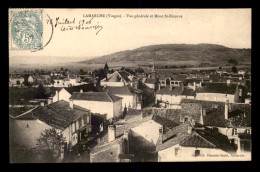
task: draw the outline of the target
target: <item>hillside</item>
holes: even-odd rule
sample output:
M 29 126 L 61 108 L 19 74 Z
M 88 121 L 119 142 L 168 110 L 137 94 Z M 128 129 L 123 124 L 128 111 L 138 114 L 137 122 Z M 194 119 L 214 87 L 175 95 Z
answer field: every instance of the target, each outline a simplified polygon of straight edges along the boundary
M 232 58 L 237 60 L 241 64 L 251 64 L 251 49 L 235 49 L 213 44 L 163 44 L 161 45 L 154 45 L 142 47 L 133 50 L 129 50 L 117 52 L 112 54 L 99 57 L 89 60 L 78 62 L 84 64 L 103 64 L 106 62 L 116 64 L 146 64 L 151 63 L 154 59 L 157 64 L 165 64 L 167 60 L 167 64 L 176 64 L 174 65 L 183 64 L 199 65 L 202 61 L 203 63 L 218 64 L 226 64 L 228 59 Z

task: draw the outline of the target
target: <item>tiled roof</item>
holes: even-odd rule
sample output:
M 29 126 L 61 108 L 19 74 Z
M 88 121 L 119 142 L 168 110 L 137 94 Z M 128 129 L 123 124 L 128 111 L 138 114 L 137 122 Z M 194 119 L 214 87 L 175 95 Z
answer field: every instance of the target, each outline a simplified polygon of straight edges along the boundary
M 223 102 L 204 101 L 198 100 L 192 100 L 184 99 L 181 101 L 181 105 L 185 107 L 185 106 L 189 106 L 186 104 L 198 104 L 194 107 L 189 107 L 185 108 L 192 114 L 192 111 L 196 112 L 197 119 L 199 119 L 199 112 L 198 108 L 194 108 L 197 106 L 201 106 L 201 107 L 206 109 L 206 116 L 203 116 L 203 119 L 204 125 L 208 126 L 223 127 L 251 127 L 251 105 L 245 104 L 243 104 L 229 103 L 229 120 L 225 119 L 225 103 Z M 183 107 L 182 110 L 183 112 Z
M 163 135 L 163 139 L 162 143 L 157 142 L 156 149 L 156 151 L 160 151 L 166 149 L 170 147 L 178 144 L 190 135 L 187 132 L 187 126 L 185 125 L 178 125 L 180 126 L 175 127 L 171 130 L 164 134 Z
M 12 119 L 19 120 L 36 120 L 37 119 L 31 111 L 30 112 L 22 114 L 21 116 L 18 116 Z
M 192 83 L 192 85 L 195 81 L 197 84 L 199 83 L 203 80 L 199 78 L 192 78 L 190 79 L 186 79 L 185 81 L 186 85 L 188 83 Z
M 109 93 L 105 92 L 90 92 L 76 93 L 74 92 L 72 96 L 71 95 L 70 99 L 75 100 L 80 100 L 93 101 L 110 102 L 114 102 L 119 100 L 123 98 L 121 98 L 119 97 Z
M 14 118 L 28 111 L 33 109 L 35 107 L 29 107 L 23 106 L 25 107 L 9 107 L 9 115 Z
M 102 92 L 106 92 L 116 95 L 116 94 L 123 95 L 133 95 L 133 93 L 142 93 L 142 91 L 138 89 L 135 89 L 129 85 L 125 85 L 127 86 L 119 87 L 115 87 L 105 86 L 107 87 L 98 86 L 98 91 Z
M 182 87 L 173 87 L 171 91 L 170 88 L 170 86 L 165 86 L 167 87 L 164 87 L 156 91 L 156 94 L 160 94 L 171 95 L 181 95 L 182 91 L 183 93 Z
M 83 90 L 83 92 L 88 92 L 92 91 L 93 92 L 97 92 L 97 90 L 95 86 L 93 85 L 95 84 L 90 83 L 92 84 L 85 84 L 77 86 L 67 87 L 65 87 L 63 88 L 67 91 L 71 94 L 73 94 L 73 92 L 80 92 L 80 90 Z
M 118 72 L 123 78 L 126 82 L 130 81 L 131 80 L 127 77 L 131 75 L 131 74 L 125 71 L 118 71 Z
M 202 88 L 198 90 L 198 93 L 213 93 L 230 94 L 235 94 L 237 86 L 236 84 L 219 83 L 203 83 L 202 86 Z
M 184 89 L 182 93 L 180 94 L 182 95 L 191 96 L 195 96 L 196 95 L 196 91 L 195 91 L 192 89 Z
M 202 110 L 201 104 L 195 103 L 182 103 L 181 106 L 181 115 L 182 117 L 186 116 L 190 116 L 191 117 L 198 122 L 199 122 L 201 114 L 201 108 Z
M 236 150 L 236 149 L 230 142 L 227 136 L 226 136 L 222 134 L 217 131 L 214 131 L 214 129 L 207 128 L 201 129 L 196 129 L 195 127 L 195 133 L 202 138 L 206 140 L 209 144 L 211 143 L 212 147 L 213 145 L 217 148 L 230 153 L 234 153 Z M 197 143 L 200 147 L 205 146 L 203 147 L 207 147 L 207 143 L 206 145 L 201 144 L 200 145 L 198 141 Z M 211 147 L 210 145 L 208 146 Z M 196 144 L 196 141 L 195 142 Z
M 151 84 L 155 84 L 157 81 L 156 79 L 152 78 L 146 78 L 145 81 L 145 83 Z
M 163 142 L 160 144 L 158 141 L 156 150 L 159 151 L 163 150 L 169 147 L 179 144 L 180 146 L 187 147 L 209 148 L 212 148 L 221 149 L 225 151 L 230 153 L 235 151 L 235 149 L 230 143 L 227 137 L 227 136 L 224 135 L 212 129 L 206 128 L 202 128 L 198 129 L 194 128 L 191 134 L 187 133 L 188 126 L 186 125 L 180 125 L 171 130 L 163 135 Z
M 147 116 L 142 118 L 141 117 L 140 115 L 139 118 L 135 118 L 135 119 L 136 120 L 127 122 L 124 124 L 120 125 L 116 125 L 116 139 L 114 141 L 110 142 L 108 142 L 108 133 L 106 132 L 100 140 L 100 143 L 94 147 L 91 151 L 91 153 L 99 152 L 101 150 L 106 148 L 106 149 L 111 146 L 119 143 L 121 140 L 124 133 L 124 131 L 128 131 L 132 128 L 139 126 L 139 125 L 152 119 L 152 115 L 149 115 L 151 116 Z
M 159 73 L 158 76 L 159 81 L 160 80 L 164 80 L 166 78 L 170 77 L 172 80 L 184 82 L 187 76 L 188 75 L 180 74 L 178 75 L 170 73 Z
M 67 128 L 71 123 L 73 121 L 84 115 L 85 113 L 89 111 L 89 110 L 81 108 L 79 109 L 78 110 L 78 106 L 74 106 L 74 108 L 72 109 L 70 108 L 69 103 L 69 102 L 62 100 L 48 105 L 46 106 L 39 106 L 31 112 L 34 117 L 38 119 L 55 128 L 63 130 Z
M 204 138 L 200 136 L 200 135 L 195 132 L 192 133 L 192 134 L 183 140 L 180 144 L 181 146 L 188 147 L 195 147 L 210 148 L 216 148 L 216 146 L 215 145 Z
M 154 115 L 152 119 L 156 122 L 162 125 L 163 127 L 164 125 L 164 132 L 166 132 L 171 129 L 179 125 L 179 122 L 177 121 L 173 121 L 165 117 L 161 117 L 161 116 Z

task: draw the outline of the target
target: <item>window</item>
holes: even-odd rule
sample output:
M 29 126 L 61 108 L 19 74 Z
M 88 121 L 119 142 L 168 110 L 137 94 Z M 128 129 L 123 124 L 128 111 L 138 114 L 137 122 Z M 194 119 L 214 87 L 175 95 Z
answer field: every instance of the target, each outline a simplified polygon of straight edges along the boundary
M 82 119 L 81 116 L 78 120 L 78 123 L 80 129 L 82 126 Z
M 237 135 L 237 129 L 233 128 L 235 129 L 232 129 L 232 133 L 233 137 L 235 135 Z
M 72 127 L 71 125 L 72 129 L 72 133 L 75 132 L 75 125 L 74 127 L 75 123 L 72 123 Z
M 180 148 L 175 148 L 175 155 L 176 157 L 180 156 Z
M 184 118 L 184 122 L 188 122 L 188 118 L 186 118 L 188 117 Z
M 103 132 L 103 123 L 101 123 L 100 126 L 100 132 Z
M 84 124 L 87 124 L 87 115 L 85 113 L 83 117 Z
M 247 129 L 246 132 L 247 134 L 251 134 L 251 130 L 249 129 Z
M 195 150 L 195 157 L 200 156 L 200 150 Z
M 87 123 L 90 123 L 90 120 L 88 115 L 87 118 Z

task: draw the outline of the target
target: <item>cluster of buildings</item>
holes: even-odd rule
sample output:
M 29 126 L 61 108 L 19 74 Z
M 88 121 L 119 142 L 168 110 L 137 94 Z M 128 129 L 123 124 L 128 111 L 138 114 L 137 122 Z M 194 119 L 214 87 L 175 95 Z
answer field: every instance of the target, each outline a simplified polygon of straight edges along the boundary
M 144 162 L 151 161 L 156 162 L 179 161 L 201 161 L 205 160 L 220 161 L 233 159 L 238 160 L 251 160 L 251 101 L 245 101 L 251 93 L 251 89 L 246 82 L 251 80 L 243 78 L 237 83 L 232 82 L 232 78 L 228 78 L 225 82 L 206 80 L 202 78 L 191 78 L 183 74 L 161 73 L 155 70 L 154 64 L 152 70 L 148 75 L 133 75 L 124 70 L 114 72 L 101 79 L 100 84 L 92 83 L 86 87 L 82 86 L 66 87 L 56 90 L 48 103 L 32 108 L 25 112 L 9 114 L 12 125 L 11 134 L 14 141 L 30 147 L 34 147 L 37 139 L 41 132 L 49 128 L 54 128 L 63 133 L 66 139 L 66 143 L 64 151 L 64 158 L 70 151 L 75 151 L 82 156 L 87 156 L 81 152 L 88 151 L 89 162 Z
M 65 75 L 61 73 L 55 72 L 48 74 L 39 74 L 35 73 L 27 74 L 15 74 L 10 76 L 9 79 L 9 86 L 14 86 L 12 87 L 19 86 L 17 87 L 23 86 L 25 86 L 32 85 L 30 86 L 37 87 L 41 84 L 46 87 L 68 87 L 75 86 L 79 85 L 86 84 L 85 82 L 81 82 L 82 78 L 78 75 L 67 73 Z M 26 80 L 27 84 L 27 85 L 25 83 Z

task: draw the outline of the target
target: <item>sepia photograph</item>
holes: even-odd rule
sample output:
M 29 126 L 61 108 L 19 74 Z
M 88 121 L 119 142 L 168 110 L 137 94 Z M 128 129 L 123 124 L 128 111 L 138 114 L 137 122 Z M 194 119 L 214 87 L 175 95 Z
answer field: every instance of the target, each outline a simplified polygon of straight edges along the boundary
M 200 162 L 251 161 L 252 140 L 251 135 L 251 52 L 252 8 L 210 9 L 131 9 L 51 8 L 8 8 L 9 88 L 9 163 L 118 163 L 141 162 Z

